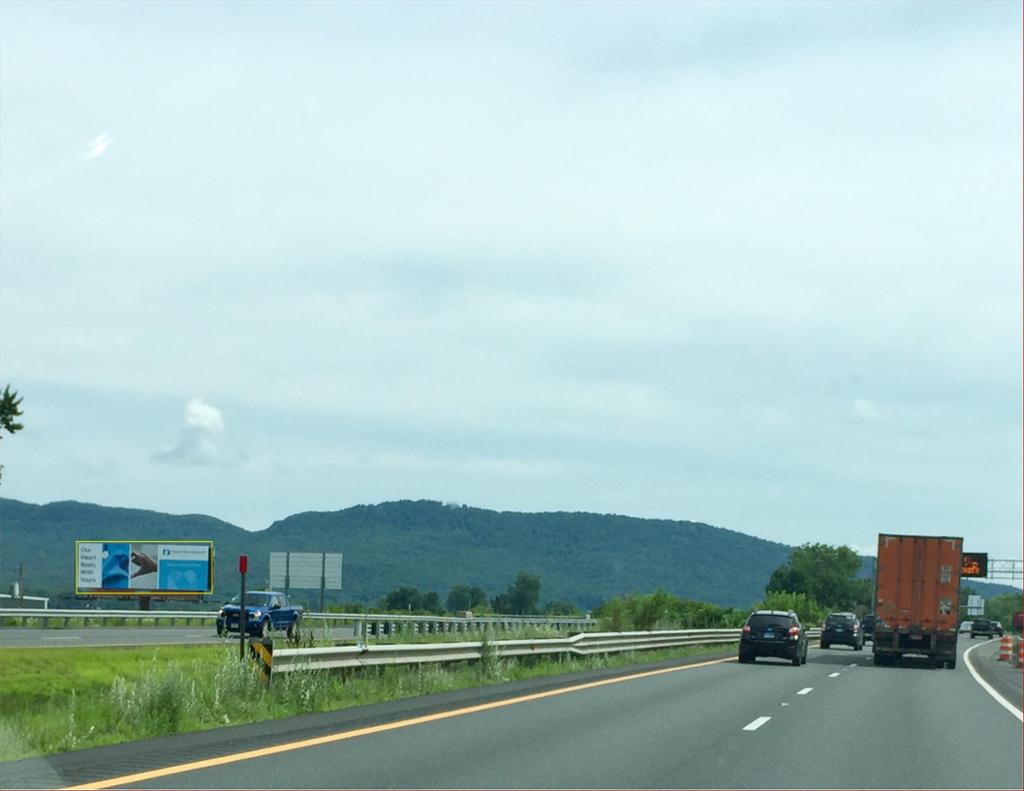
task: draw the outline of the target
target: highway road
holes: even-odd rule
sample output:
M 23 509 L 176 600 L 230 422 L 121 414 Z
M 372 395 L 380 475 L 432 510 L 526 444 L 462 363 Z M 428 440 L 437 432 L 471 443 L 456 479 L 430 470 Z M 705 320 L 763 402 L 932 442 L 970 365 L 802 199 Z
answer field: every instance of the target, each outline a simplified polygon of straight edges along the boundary
M 109 647 L 162 645 L 187 645 L 218 644 L 227 639 L 237 640 L 237 634 L 225 638 L 217 637 L 213 624 L 196 626 L 160 627 L 141 626 L 135 627 L 95 627 L 56 629 L 25 627 L 3 627 L 0 631 L 0 648 Z M 332 640 L 347 640 L 353 638 L 354 630 L 350 625 L 327 630 Z M 324 630 L 317 625 L 315 632 L 317 639 L 322 639 Z
M 664 665 L 624 678 L 596 672 L 575 678 L 575 686 L 554 688 L 551 680 L 450 693 L 345 711 L 93 750 L 8 766 L 11 784 L 26 787 L 98 781 L 95 787 L 166 788 L 466 788 L 470 787 L 559 788 L 1023 788 L 1020 672 L 995 661 L 996 641 L 961 641 L 961 661 L 956 670 L 937 670 L 922 661 L 891 667 L 873 667 L 870 650 L 813 649 L 803 668 L 770 659 L 742 666 L 730 658 Z M 979 681 L 1015 698 L 1016 710 L 997 701 Z

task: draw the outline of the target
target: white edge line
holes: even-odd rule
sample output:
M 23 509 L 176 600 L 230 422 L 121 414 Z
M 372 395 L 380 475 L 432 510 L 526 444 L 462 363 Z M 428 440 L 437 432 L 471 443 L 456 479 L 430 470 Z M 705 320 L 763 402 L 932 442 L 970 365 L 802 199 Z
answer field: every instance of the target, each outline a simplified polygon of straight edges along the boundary
M 772 717 L 768 716 L 763 716 L 754 720 L 743 728 L 744 731 L 755 731 L 769 721 Z
M 985 681 L 975 669 L 969 655 L 975 649 L 987 643 L 982 643 L 973 646 L 964 652 L 963 657 L 965 663 L 970 673 L 981 687 L 1001 705 L 1017 718 L 1020 722 L 1024 723 L 1024 712 L 1014 706 L 1001 695 L 990 685 Z

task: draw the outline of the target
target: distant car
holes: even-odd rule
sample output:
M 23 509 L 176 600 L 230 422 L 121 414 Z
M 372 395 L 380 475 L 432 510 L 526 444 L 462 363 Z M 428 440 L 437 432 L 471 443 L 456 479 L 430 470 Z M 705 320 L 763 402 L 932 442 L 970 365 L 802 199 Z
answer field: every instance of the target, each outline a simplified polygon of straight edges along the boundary
M 751 613 L 742 629 L 738 658 L 740 663 L 752 663 L 759 657 L 772 657 L 790 660 L 795 667 L 807 663 L 807 637 L 796 613 L 791 611 L 758 610 Z
M 864 641 L 871 640 L 873 641 L 876 616 L 873 614 L 866 614 L 861 619 L 861 629 Z
M 290 607 L 286 594 L 274 591 L 252 591 L 246 593 L 246 633 L 261 637 L 268 637 L 272 630 L 284 630 L 290 639 L 297 636 L 304 609 L 300 606 Z M 216 622 L 217 635 L 240 631 L 240 596 L 236 596 L 219 610 Z
M 820 642 L 820 648 L 827 649 L 833 644 L 845 644 L 858 651 L 862 650 L 864 645 L 864 636 L 861 630 L 860 621 L 853 612 L 838 612 L 829 614 L 823 627 Z
M 986 636 L 992 639 L 995 635 L 995 631 L 992 620 L 986 619 L 975 619 L 972 623 L 970 631 L 970 636 L 972 639 L 980 635 Z
M 993 620 L 992 622 L 994 630 L 996 635 L 1002 637 L 1004 634 L 1004 629 L 1000 621 Z
M 973 621 L 965 621 L 960 624 L 958 632 L 961 634 L 968 634 L 971 632 Z

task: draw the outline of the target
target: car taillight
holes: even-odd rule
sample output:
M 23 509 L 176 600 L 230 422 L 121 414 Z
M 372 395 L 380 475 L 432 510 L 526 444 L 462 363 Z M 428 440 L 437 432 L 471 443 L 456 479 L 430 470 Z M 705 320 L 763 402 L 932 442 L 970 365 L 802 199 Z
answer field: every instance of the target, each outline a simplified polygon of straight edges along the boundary
M 744 625 L 742 628 L 742 633 L 746 635 L 746 634 L 750 634 L 752 628 L 748 625 Z
M 789 637 L 798 637 L 800 633 L 799 627 L 794 626 L 789 629 Z

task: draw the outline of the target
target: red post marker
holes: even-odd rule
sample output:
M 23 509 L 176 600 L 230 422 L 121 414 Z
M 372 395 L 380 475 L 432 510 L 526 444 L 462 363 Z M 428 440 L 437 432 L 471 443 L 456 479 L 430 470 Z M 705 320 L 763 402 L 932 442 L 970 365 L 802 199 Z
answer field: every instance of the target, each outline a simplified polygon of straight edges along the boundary
M 240 588 L 239 619 L 239 630 L 240 660 L 245 661 L 245 647 L 247 632 L 248 616 L 246 600 L 246 577 L 248 561 L 247 555 L 239 555 Z

